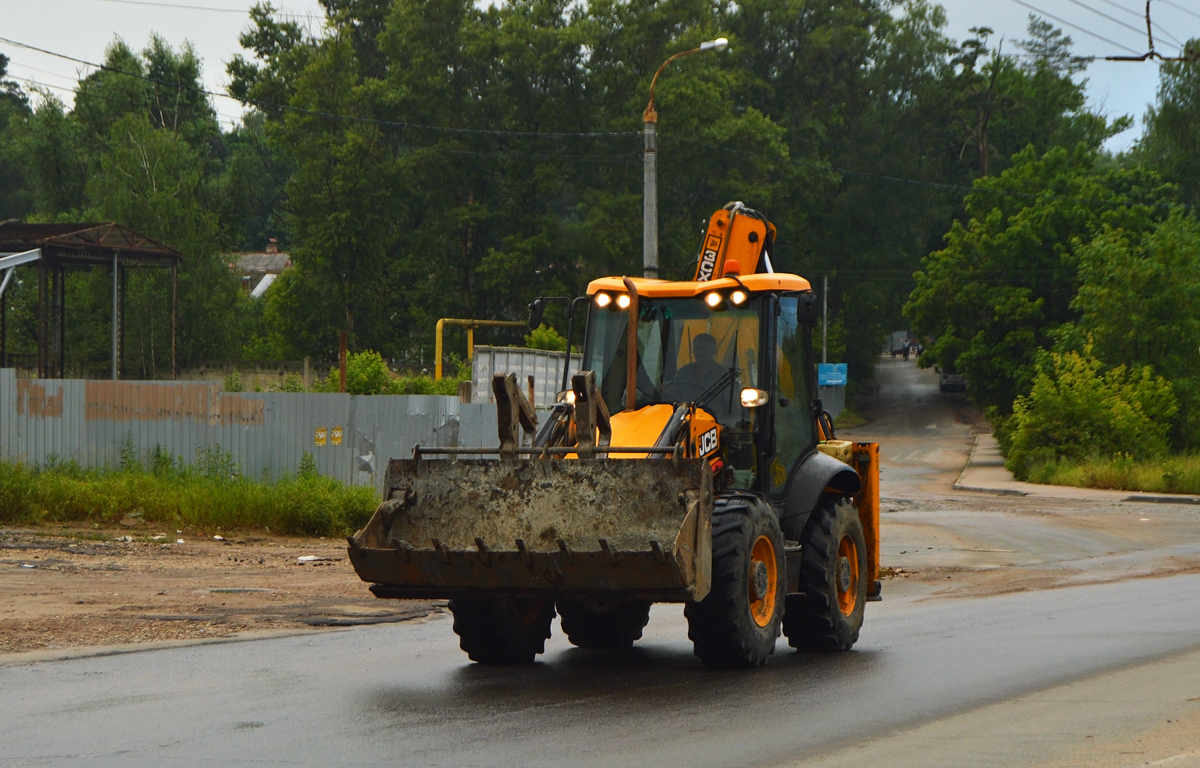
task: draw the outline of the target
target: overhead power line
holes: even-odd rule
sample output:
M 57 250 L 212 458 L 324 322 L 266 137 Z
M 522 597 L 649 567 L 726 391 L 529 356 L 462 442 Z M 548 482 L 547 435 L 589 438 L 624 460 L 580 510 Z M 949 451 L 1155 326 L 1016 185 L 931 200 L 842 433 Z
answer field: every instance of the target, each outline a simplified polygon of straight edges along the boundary
M 73 93 L 73 89 L 66 87 L 47 83 L 23 77 L 8 73 L 5 78 L 23 83 L 29 86 L 49 88 L 67 93 Z
M 1173 204 L 1157 203 L 1142 203 L 1126 200 L 1112 200 L 1016 192 L 1007 190 L 995 190 L 955 184 L 908 178 L 886 174 L 854 170 L 833 165 L 789 159 L 784 161 L 791 164 L 844 175 L 876 179 L 893 183 L 934 188 L 966 193 L 980 193 L 1033 200 L 1048 199 L 1057 199 L 1107 205 L 1128 206 L 1143 205 L 1149 207 L 1170 208 Z M 453 148 L 403 145 L 408 151 L 427 151 L 444 154 L 485 157 L 501 156 L 528 160 L 561 160 L 595 162 L 637 162 L 641 155 L 641 151 L 612 154 L 591 154 L 581 155 L 524 153 L 506 150 L 482 151 Z M 759 153 L 728 148 L 684 137 L 662 134 L 659 138 L 669 145 L 674 141 L 725 153 L 761 159 L 771 159 Z M 14 76 L 12 79 L 67 91 L 68 89 Z M 1187 209 L 1194 209 L 1194 205 L 1174 204 Z M 229 118 L 228 114 L 217 116 Z
M 422 146 L 396 142 L 395 147 L 412 152 L 429 152 L 439 154 L 541 161 L 560 161 L 621 164 L 622 163 L 638 163 L 642 156 L 641 150 L 620 153 L 601 153 L 579 154 L 555 153 L 533 153 L 507 149 L 477 150 L 437 146 Z M 48 88 L 68 93 L 75 92 L 70 88 L 14 75 L 7 75 L 11 79 L 31 86 Z M 213 111 L 214 117 L 223 118 L 232 122 L 238 121 L 237 117 L 223 113 Z M 111 107 L 112 102 L 101 86 L 99 96 Z M 302 128 L 300 132 L 316 135 L 320 132 Z
M 1041 200 L 1065 200 L 1092 204 L 1130 207 L 1141 206 L 1152 208 L 1168 209 L 1177 207 L 1194 210 L 1195 206 L 1179 203 L 1150 203 L 1127 200 L 1089 198 L 1065 195 L 1026 193 L 907 178 L 885 174 L 853 170 L 833 165 L 793 159 L 788 158 L 785 163 L 846 175 L 878 179 L 894 183 L 935 188 L 968 193 L 976 193 L 1019 198 L 1036 201 Z M 765 159 L 771 159 L 761 154 L 714 145 L 688 138 L 660 134 L 660 140 L 667 144 L 676 141 L 725 153 Z
M 105 2 L 117 4 L 153 7 L 183 10 L 201 11 L 238 14 L 241 15 L 248 15 L 250 9 L 234 9 L 171 3 L 159 2 L 154 2 L 150 0 L 98 0 L 101 2 Z
M 34 79 L 21 77 L 10 73 L 6 77 L 13 80 L 19 81 L 31 86 L 48 88 L 72 94 L 76 93 L 75 89 Z M 231 124 L 235 124 L 242 118 L 225 113 L 214 111 L 213 116 L 228 120 Z M 44 70 L 37 70 L 24 64 L 18 64 L 23 67 L 66 79 L 66 76 Z M 101 96 L 107 105 L 113 106 L 112 99 L 107 95 L 102 93 Z
M 1139 52 L 1129 47 L 1070 22 L 1066 20 L 1044 11 L 1022 0 L 1011 0 L 1014 2 L 1034 12 L 1044 16 L 1111 45 L 1136 55 Z
M 10 65 L 21 67 L 25 69 L 77 83 L 79 79 L 78 76 L 65 75 L 61 73 L 50 70 L 43 69 L 29 65 L 23 62 L 10 59 L 9 61 Z
M 623 137 L 641 135 L 638 131 L 585 133 L 508 131 L 444 127 L 358 117 L 250 100 L 246 102 L 264 108 L 274 108 L 335 119 L 407 128 L 424 129 L 452 134 L 569 138 Z M 987 189 L 880 174 L 791 159 L 792 164 L 848 175 L 875 178 L 891 182 L 973 193 L 977 192 L 1030 199 L 1060 199 L 1108 205 L 1164 207 L 1172 207 L 1168 204 L 1148 204 L 1122 200 L 1101 200 L 1068 196 L 1046 195 Z M 613 162 L 631 161 L 640 156 L 640 152 L 603 155 L 525 154 L 505 151 L 491 152 L 447 148 L 406 146 L 405 148 L 476 156 L 503 155 L 542 160 L 589 160 Z M 117 74 L 180 89 L 187 89 L 214 97 L 228 97 L 223 94 L 197 87 L 150 77 L 139 73 L 128 72 L 6 38 L 0 37 L 1 42 Z M 669 142 L 675 140 L 727 153 L 763 158 L 761 154 L 732 149 L 668 134 L 661 137 Z M 1050 15 L 1020 0 L 1012 0 L 1017 3 L 1106 42 L 1136 53 L 1131 49 Z M 1195 206 L 1180 205 L 1191 210 Z
M 1157 22 L 1152 22 L 1153 27 L 1156 29 L 1164 36 L 1175 44 L 1181 49 L 1184 47 L 1184 43 L 1177 38 Z M 1112 0 L 1100 0 L 1101 2 L 1130 14 L 1140 19 L 1143 19 L 1143 14 L 1120 4 Z
M 95 0 L 93 1 L 138 6 L 177 10 L 235 14 L 249 16 L 250 9 L 237 9 L 164 2 L 157 2 L 153 0 Z M 274 10 L 273 15 L 291 19 L 302 19 L 313 21 L 316 17 L 311 13 L 295 13 L 282 10 Z
M 639 136 L 641 131 L 577 132 L 549 132 L 462 128 L 421 124 L 404 121 L 385 120 L 309 109 L 293 106 L 248 99 L 243 102 L 264 109 L 274 109 L 312 116 L 358 123 L 461 135 L 472 135 L 526 138 L 605 138 Z M 188 90 L 212 97 L 233 98 L 230 94 L 213 91 L 193 85 L 163 80 L 135 72 L 129 72 L 0 36 L 0 42 L 117 74 L 182 90 Z
M 1083 8 L 1088 11 L 1119 25 L 1140 35 L 1145 31 L 1126 22 L 1120 20 L 1110 15 L 1092 7 L 1078 0 L 1068 0 L 1068 2 Z
M 1144 16 L 1139 12 L 1118 3 L 1113 0 L 1099 0 L 1103 3 L 1132 15 L 1140 19 Z
M 1195 12 L 1168 0 L 1158 0 L 1166 5 L 1167 5 L 1190 15 L 1200 18 L 1200 13 Z

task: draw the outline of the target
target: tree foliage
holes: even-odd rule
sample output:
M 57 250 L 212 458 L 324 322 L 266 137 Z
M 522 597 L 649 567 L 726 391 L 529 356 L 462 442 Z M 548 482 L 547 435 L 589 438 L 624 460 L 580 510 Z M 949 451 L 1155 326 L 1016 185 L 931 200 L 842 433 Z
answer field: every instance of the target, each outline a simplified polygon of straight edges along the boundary
M 201 64 L 192 50 L 153 37 L 141 53 L 118 41 L 108 48 L 104 68 L 81 79 L 72 110 L 44 94 L 30 107 L 22 90 L 0 84 L 0 158 L 15 182 L 0 189 L 0 215 L 50 220 L 114 218 L 183 251 L 181 363 L 217 357 L 335 359 L 340 330 L 348 330 L 352 350 L 377 349 L 385 359 L 423 360 L 439 317 L 520 319 L 535 295 L 578 295 L 596 275 L 641 273 L 641 118 L 653 72 L 667 57 L 720 35 L 731 39 L 729 52 L 686 57 L 665 68 L 658 82 L 660 259 L 665 277 L 680 277 L 694 257 L 704 219 L 730 199 L 766 212 L 780 230 L 775 266 L 827 285 L 835 355 L 850 363 L 852 382 L 867 379 L 881 338 L 898 325 L 911 288 L 918 308 L 935 289 L 911 276 L 958 218 L 987 222 L 987 238 L 1002 231 L 1006 216 L 1025 217 L 1006 249 L 1036 239 L 1034 270 L 1069 262 L 1070 238 L 1107 218 L 1062 204 L 1021 214 L 1030 191 L 1071 197 L 1139 194 L 1156 183 L 1134 173 L 1094 181 L 1099 146 L 1129 121 L 1106 119 L 1087 110 L 1081 60 L 1071 54 L 1071 39 L 1037 18 L 1013 56 L 981 25 L 961 44 L 946 36 L 944 10 L 924 0 L 751 0 L 737 4 L 679 0 L 514 0 L 488 5 L 459 0 L 323 0 L 324 24 L 308 30 L 266 4 L 255 6 L 241 41 L 246 52 L 226 64 L 231 93 L 249 109 L 242 126 L 223 132 L 200 85 Z M 946 298 L 969 311 L 970 336 L 948 327 L 935 311 L 919 320 L 942 340 L 939 355 L 948 360 L 990 344 L 1038 344 L 1072 315 L 1073 284 L 1032 281 L 1025 289 Z M 149 377 L 165 370 L 165 308 L 154 276 L 141 276 L 131 285 L 130 364 Z M 279 238 L 294 262 L 257 305 L 241 297 L 219 253 L 261 247 L 267 237 Z M 107 301 L 100 274 L 71 277 L 71 301 L 87 319 L 103 315 Z M 990 399 L 1006 407 L 1032 381 L 1031 351 L 1021 350 Z M 107 333 L 95 320 L 67 323 L 86 364 L 103 361 Z M 1005 330 L 975 338 L 985 320 L 978 300 L 990 303 Z M 565 327 L 561 305 L 547 308 L 547 325 Z M 498 330 L 490 340 L 520 344 L 519 331 Z M 28 341 L 34 330 L 16 308 L 18 335 Z M 27 310 L 34 299 L 25 286 L 13 299 Z M 985 176 L 964 204 L 963 191 Z M 996 366 L 978 355 L 980 372 Z
M 1016 398 L 1008 438 L 1007 466 L 1022 478 L 1038 464 L 1068 459 L 1106 458 L 1121 454 L 1140 459 L 1166 454 L 1168 431 L 1178 408 L 1170 382 L 1153 374 L 1149 367 L 1128 368 L 1122 364 L 1108 370 L 1086 350 L 1082 353 L 1047 353 L 1041 360 L 1029 394 Z
M 1154 105 L 1149 108 L 1145 117 L 1145 132 L 1135 154 L 1144 162 L 1160 169 L 1165 178 L 1178 184 L 1184 201 L 1194 206 L 1200 205 L 1200 61 L 1194 60 L 1189 62 L 1165 62 L 1159 67 L 1160 81 Z M 1192 51 L 1200 51 L 1200 38 L 1192 38 L 1185 47 Z
M 220 252 L 233 244 L 218 205 L 224 180 L 224 139 L 213 109 L 200 84 L 201 63 L 189 45 L 174 50 L 163 38 L 154 35 L 145 51 L 137 54 L 119 39 L 106 52 L 105 67 L 80 79 L 71 111 L 48 93 L 40 94 L 35 105 L 12 116 L 0 138 L 0 155 L 15 160 L 4 168 L 17 177 L 0 218 L 11 216 L 46 221 L 115 221 L 181 251 L 178 363 L 184 367 L 202 360 L 238 357 L 244 302 Z M 150 378 L 171 373 L 171 291 L 165 270 L 130 270 L 127 287 L 123 366 L 127 375 Z M 111 309 L 111 276 L 97 270 L 67 272 L 67 367 L 85 374 L 106 370 L 110 340 L 106 319 Z M 11 297 L 15 312 L 32 314 L 36 281 L 25 279 Z M 19 329 L 10 340 L 10 350 L 30 350 L 36 342 L 36 328 Z
M 998 177 L 977 180 L 966 200 L 967 223 L 955 221 L 946 237 L 946 247 L 926 257 L 906 309 L 916 333 L 933 338 L 921 360 L 925 366 L 939 365 L 965 374 L 974 401 L 1000 415 L 1010 413 L 1015 398 L 1030 392 L 1039 350 L 1052 348 L 1058 328 L 1078 318 L 1073 304 L 1079 284 L 1079 250 L 1104 228 L 1140 236 L 1166 217 L 1173 194 L 1154 173 L 1138 169 L 1100 169 L 1096 153 L 1081 143 L 1071 150 L 1057 147 L 1040 156 L 1032 146 L 1014 157 L 1012 166 Z
M 1139 236 L 1108 228 L 1079 251 L 1080 287 L 1071 307 L 1079 313 L 1079 319 L 1061 330 L 1057 346 L 1059 350 L 1090 348 L 1107 366 L 1145 366 L 1172 382 L 1180 406 L 1177 442 L 1190 447 L 1200 446 L 1200 252 L 1200 224 L 1177 208 L 1160 226 Z
M 566 351 L 567 345 L 567 339 L 553 328 L 542 324 L 524 337 L 526 347 L 532 349 L 559 351 Z

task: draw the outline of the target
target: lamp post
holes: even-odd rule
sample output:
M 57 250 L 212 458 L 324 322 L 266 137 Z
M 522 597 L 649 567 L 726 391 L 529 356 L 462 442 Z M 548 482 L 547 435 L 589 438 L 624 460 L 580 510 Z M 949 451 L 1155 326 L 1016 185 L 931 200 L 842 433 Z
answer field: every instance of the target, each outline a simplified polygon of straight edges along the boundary
M 657 80 L 664 68 L 673 61 L 684 56 L 706 51 L 725 51 L 729 44 L 727 38 L 719 38 L 702 43 L 699 47 L 678 53 L 665 60 L 656 71 L 651 84 L 648 104 L 643 113 L 644 145 L 644 220 L 643 255 L 644 277 L 656 279 L 659 275 L 657 217 L 656 133 L 657 113 L 654 106 L 654 91 Z

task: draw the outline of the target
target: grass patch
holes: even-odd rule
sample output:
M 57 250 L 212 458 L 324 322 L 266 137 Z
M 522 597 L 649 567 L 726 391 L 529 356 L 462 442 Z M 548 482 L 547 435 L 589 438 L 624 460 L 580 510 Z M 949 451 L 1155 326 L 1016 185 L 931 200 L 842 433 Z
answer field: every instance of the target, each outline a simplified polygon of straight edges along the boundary
M 308 472 L 271 481 L 252 480 L 229 472 L 230 462 L 220 462 L 219 473 L 211 468 L 160 463 L 154 467 L 127 464 L 120 469 L 84 469 L 72 463 L 41 468 L 0 462 L 0 523 L 82 522 L 113 523 L 128 515 L 138 515 L 146 522 L 204 530 L 259 528 L 284 533 L 315 535 L 341 535 L 363 526 L 379 503 L 373 487 L 347 487 L 337 481 Z
M 1032 465 L 1024 479 L 1035 483 L 1148 492 L 1200 494 L 1200 455 L 1189 454 L 1162 458 L 1136 460 L 1125 455 L 1119 455 L 1109 458 L 1094 458 L 1082 460 L 1062 459 Z
M 847 405 L 839 415 L 834 420 L 835 431 L 842 429 L 852 429 L 870 423 L 871 419 L 869 418 L 852 405 Z

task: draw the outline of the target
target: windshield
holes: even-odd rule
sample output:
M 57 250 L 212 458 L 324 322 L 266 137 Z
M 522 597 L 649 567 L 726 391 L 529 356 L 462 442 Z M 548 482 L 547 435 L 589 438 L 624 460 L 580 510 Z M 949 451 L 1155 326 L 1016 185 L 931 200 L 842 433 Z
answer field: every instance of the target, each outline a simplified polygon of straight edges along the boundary
M 726 303 L 712 310 L 698 297 L 645 300 L 639 302 L 637 396 L 637 407 L 658 403 L 698 402 L 724 423 L 727 418 L 742 418 L 739 394 L 742 387 L 758 387 L 759 299 L 753 299 L 736 308 Z M 589 324 L 584 369 L 597 371 L 603 397 L 613 413 L 625 408 L 626 358 L 628 310 L 593 308 Z

